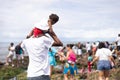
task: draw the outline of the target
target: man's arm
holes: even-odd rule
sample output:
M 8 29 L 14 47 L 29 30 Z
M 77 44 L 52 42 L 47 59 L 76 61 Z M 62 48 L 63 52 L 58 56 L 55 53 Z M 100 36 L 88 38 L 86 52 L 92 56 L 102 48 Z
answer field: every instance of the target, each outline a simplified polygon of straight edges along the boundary
M 26 38 L 30 38 L 33 34 L 33 29 L 32 29 L 29 34 L 28 34 Z
M 63 46 L 63 43 L 59 40 L 57 36 L 54 32 L 52 28 L 53 27 L 50 27 L 48 33 L 53 39 L 54 41 L 53 46 Z

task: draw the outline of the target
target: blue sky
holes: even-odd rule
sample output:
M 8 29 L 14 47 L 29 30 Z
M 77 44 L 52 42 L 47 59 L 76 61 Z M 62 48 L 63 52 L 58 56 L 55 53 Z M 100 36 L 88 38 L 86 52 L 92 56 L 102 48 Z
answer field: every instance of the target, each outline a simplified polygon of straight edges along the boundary
M 118 33 L 120 33 L 120 0 L 0 0 L 0 42 L 5 41 L 22 41 L 32 28 L 34 24 L 34 23 L 38 22 L 42 19 L 46 17 L 52 13 L 55 13 L 59 15 L 60 19 L 60 21 L 54 25 L 54 29 L 59 38 L 63 41 L 84 41 L 111 40 L 115 40 L 115 37 L 116 39 Z

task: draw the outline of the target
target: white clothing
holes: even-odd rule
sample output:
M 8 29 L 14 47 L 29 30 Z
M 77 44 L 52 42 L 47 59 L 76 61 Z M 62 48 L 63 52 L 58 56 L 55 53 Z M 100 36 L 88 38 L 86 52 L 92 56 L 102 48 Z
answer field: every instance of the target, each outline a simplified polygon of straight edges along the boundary
M 68 63 L 73 64 L 74 64 L 76 63 L 70 60 L 68 60 Z
M 120 46 L 120 37 L 117 37 L 117 43 L 118 41 L 117 45 Z
M 91 51 L 91 44 L 90 43 L 86 43 L 86 47 L 87 53 L 90 49 Z
M 38 28 L 42 30 L 48 30 L 49 28 L 48 23 L 48 19 L 44 19 L 39 22 L 35 24 L 34 23 L 34 27 Z
M 97 42 L 95 43 L 98 48 L 99 43 L 100 42 Z
M 112 56 L 112 53 L 109 49 L 105 48 L 100 48 L 102 49 L 98 49 L 96 52 L 95 56 L 100 58 L 98 59 L 100 60 L 109 60 L 109 56 Z
M 26 50 L 29 56 L 29 63 L 27 73 L 27 77 L 35 77 L 43 75 L 50 75 L 50 66 L 48 56 L 49 49 L 52 45 L 53 43 L 53 39 L 52 41 L 49 37 L 43 36 L 42 37 L 36 38 L 31 38 L 23 40 L 22 45 L 21 43 L 21 48 L 23 48 L 23 50 Z
M 92 44 L 92 47 L 96 48 L 97 47 L 96 44 Z
M 82 55 L 82 49 L 78 49 L 78 55 Z
M 77 53 L 78 55 L 78 47 L 77 46 L 73 46 L 72 48 L 76 55 Z
M 11 46 L 9 52 L 9 53 L 7 57 L 14 56 L 15 50 L 15 46 Z

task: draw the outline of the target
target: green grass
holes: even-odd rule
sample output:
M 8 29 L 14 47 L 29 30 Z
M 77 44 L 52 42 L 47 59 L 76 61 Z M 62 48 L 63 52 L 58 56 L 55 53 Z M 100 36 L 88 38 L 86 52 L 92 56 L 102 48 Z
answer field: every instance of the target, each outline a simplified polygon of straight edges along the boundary
M 77 74 L 76 76 L 76 80 L 81 80 L 79 79 L 83 77 L 85 80 L 84 76 L 85 77 L 89 76 L 88 80 L 98 80 L 98 72 L 94 72 L 88 75 L 89 74 Z M 110 80 L 119 80 L 120 78 L 120 69 L 119 68 L 114 71 L 111 71 L 110 74 Z M 55 73 L 54 75 L 53 73 L 51 80 L 63 80 L 63 74 L 61 73 Z M 18 80 L 27 80 L 26 76 L 27 74 L 28 73 L 24 72 L 22 73 L 17 76 L 18 78 Z
M 0 80 L 7 80 L 14 77 L 17 77 L 17 80 L 27 80 L 27 76 L 26 78 L 27 73 L 25 71 L 27 68 L 27 64 L 25 63 L 28 63 L 28 58 L 25 58 L 25 61 L 24 65 L 20 65 L 20 67 L 18 67 L 4 66 L 0 67 Z M 89 80 L 98 80 L 98 72 L 95 72 L 88 75 L 89 74 L 77 74 L 76 79 L 76 80 L 80 80 L 80 77 L 85 77 L 89 76 Z M 56 69 L 55 68 L 53 72 L 52 79 L 50 80 L 63 80 L 63 75 L 61 69 L 60 71 Z M 120 78 L 120 68 L 116 68 L 118 69 L 115 69 L 115 71 L 111 71 L 110 80 L 119 80 Z M 83 59 L 81 59 L 77 62 L 81 62 L 76 65 L 80 68 L 77 69 L 81 69 L 81 68 L 83 65 L 86 69 L 87 67 L 87 63 L 86 59 L 81 58 Z M 57 60 L 59 65 L 62 63 L 58 60 Z M 14 62 L 16 62 L 15 60 Z
M 17 79 L 20 80 L 27 80 L 27 76 L 26 78 L 27 73 L 25 72 L 24 72 L 20 74 L 18 76 L 17 74 Z
M 17 65 L 16 60 L 14 60 L 14 63 L 15 67 L 12 67 L 11 64 L 8 66 L 3 66 L 5 65 L 1 66 L 0 67 L 0 80 L 6 80 L 10 79 L 14 77 L 16 77 L 16 75 L 17 75 L 24 72 L 27 68 L 28 62 L 28 57 L 25 57 L 24 62 L 24 64 L 20 64 L 18 68 Z
M 12 78 L 17 75 L 23 72 L 25 70 L 22 68 L 16 68 L 9 66 L 5 67 L 4 67 L 0 69 L 0 79 L 4 79 L 2 80 L 7 79 L 8 79 Z

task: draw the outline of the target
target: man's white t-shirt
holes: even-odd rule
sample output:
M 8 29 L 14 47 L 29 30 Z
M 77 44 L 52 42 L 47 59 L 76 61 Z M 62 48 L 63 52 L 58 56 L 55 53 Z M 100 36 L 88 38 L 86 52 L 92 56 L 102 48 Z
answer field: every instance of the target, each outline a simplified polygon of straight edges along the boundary
M 109 49 L 105 48 L 100 48 L 102 49 L 98 49 L 96 52 L 95 56 L 99 57 L 99 60 L 109 60 L 109 56 L 113 55 L 112 54 L 112 53 Z
M 31 38 L 23 40 L 23 41 L 21 45 L 22 48 L 27 51 L 27 52 L 29 56 L 29 63 L 27 73 L 27 77 L 35 77 L 43 75 L 50 75 L 50 65 L 48 59 L 48 53 L 49 49 L 52 45 L 53 43 L 53 39 L 52 41 L 49 37 L 43 36 L 42 37 L 36 38 Z

